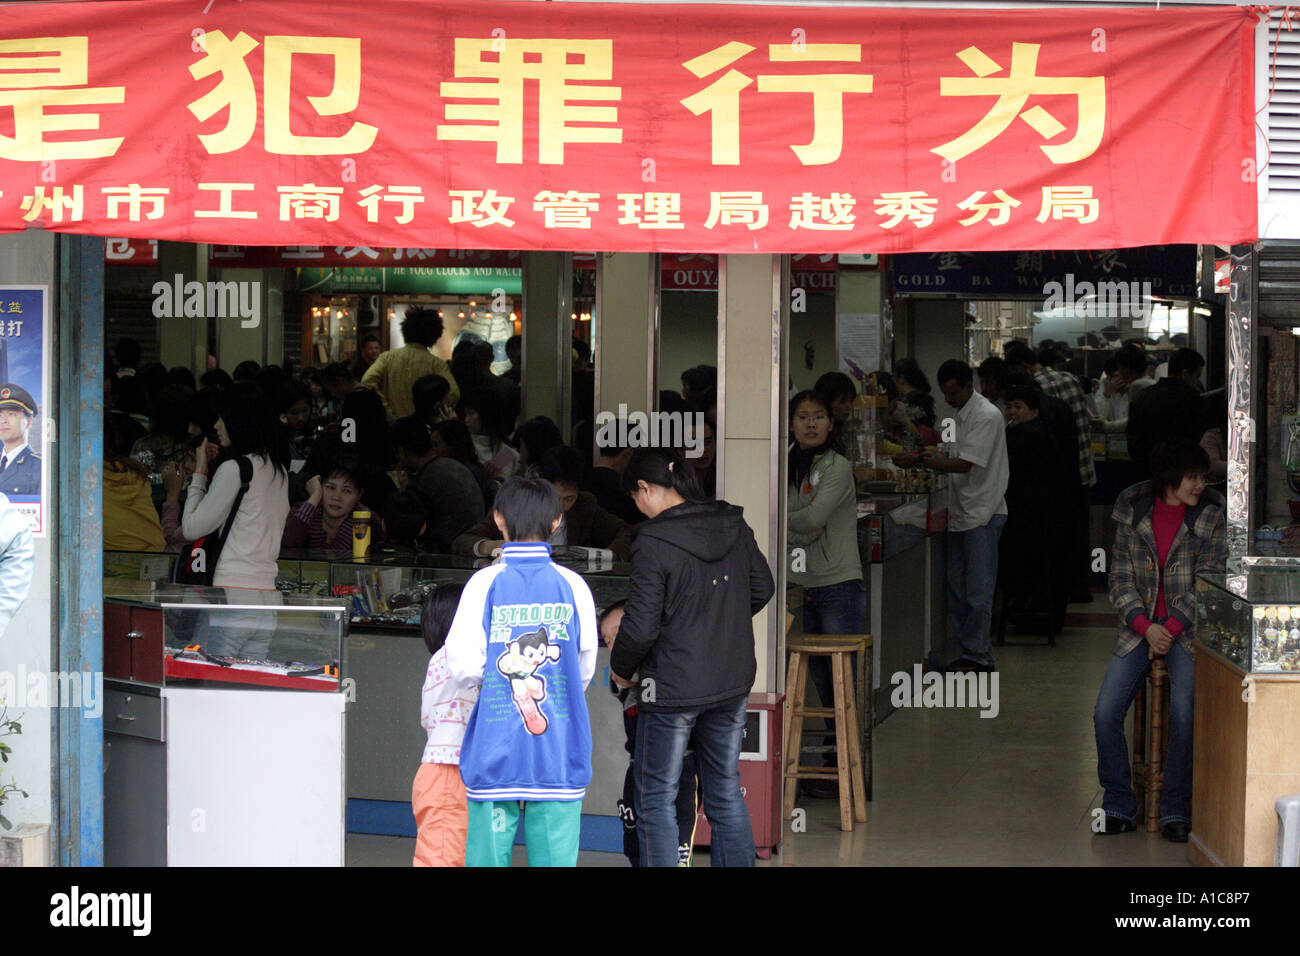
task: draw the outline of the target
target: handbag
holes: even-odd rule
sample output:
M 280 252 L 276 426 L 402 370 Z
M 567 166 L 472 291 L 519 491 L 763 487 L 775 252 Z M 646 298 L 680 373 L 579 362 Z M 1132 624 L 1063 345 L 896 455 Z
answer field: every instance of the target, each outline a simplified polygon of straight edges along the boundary
M 223 547 L 253 476 L 253 467 L 250 458 L 242 456 L 237 459 L 241 483 L 229 513 L 221 529 L 204 535 L 186 544 L 174 566 L 171 583 L 206 586 L 212 586 L 216 567 Z

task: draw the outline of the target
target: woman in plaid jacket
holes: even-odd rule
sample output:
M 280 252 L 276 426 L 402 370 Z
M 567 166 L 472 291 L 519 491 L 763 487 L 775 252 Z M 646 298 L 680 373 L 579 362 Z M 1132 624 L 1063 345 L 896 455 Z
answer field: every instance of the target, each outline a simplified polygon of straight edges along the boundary
M 1197 575 L 1222 570 L 1225 563 L 1224 498 L 1204 483 L 1210 463 L 1203 448 L 1182 438 L 1159 443 L 1151 453 L 1152 480 L 1133 485 L 1118 496 L 1113 514 L 1117 527 L 1109 579 L 1110 598 L 1120 617 L 1118 641 L 1101 687 L 1094 714 L 1099 780 L 1104 789 L 1105 835 L 1133 831 L 1139 808 L 1131 787 L 1128 747 L 1124 732 L 1125 715 L 1155 656 L 1164 657 L 1170 676 L 1170 744 L 1166 759 L 1159 821 L 1164 836 L 1174 842 L 1185 842 L 1190 828 L 1194 673 L 1193 631 L 1196 618 L 1195 582 Z

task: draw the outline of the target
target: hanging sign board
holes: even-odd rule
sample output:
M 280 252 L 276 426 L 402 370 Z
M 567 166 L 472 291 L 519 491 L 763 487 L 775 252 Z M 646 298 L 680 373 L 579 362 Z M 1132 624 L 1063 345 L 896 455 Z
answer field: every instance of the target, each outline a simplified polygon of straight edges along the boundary
M 1114 248 L 1167 243 L 1249 243 L 1257 238 L 1253 69 L 1255 12 L 1250 8 L 955 10 L 809 6 L 373 0 L 363 10 L 340 0 L 249 2 L 140 1 L 6 4 L 0 24 L 0 231 L 43 228 L 116 237 L 281 246 L 780 253 L 832 253 Z

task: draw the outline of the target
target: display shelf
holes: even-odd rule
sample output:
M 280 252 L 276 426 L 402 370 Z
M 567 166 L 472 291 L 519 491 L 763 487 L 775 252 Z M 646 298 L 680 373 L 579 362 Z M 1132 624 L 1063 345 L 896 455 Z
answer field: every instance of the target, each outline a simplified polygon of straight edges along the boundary
M 1197 583 L 1198 609 L 1196 641 L 1247 672 L 1300 673 L 1300 574 L 1292 570 L 1258 568 L 1246 574 L 1236 575 L 1214 574 L 1200 576 Z
M 165 683 L 171 680 L 197 680 L 288 689 L 338 691 L 342 675 L 347 624 L 345 604 L 335 599 L 252 589 L 200 587 L 109 579 L 105 580 L 104 653 L 105 677 L 149 683 Z

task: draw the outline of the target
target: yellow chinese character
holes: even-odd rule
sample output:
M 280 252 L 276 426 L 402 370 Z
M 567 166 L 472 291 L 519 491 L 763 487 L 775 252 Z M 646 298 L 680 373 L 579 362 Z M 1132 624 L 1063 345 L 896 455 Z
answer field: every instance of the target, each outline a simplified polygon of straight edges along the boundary
M 549 191 L 541 191 L 534 198 L 534 211 L 544 212 L 546 228 L 591 228 L 590 214 L 599 210 L 599 193 L 583 193 L 576 190 L 570 190 L 564 193 Z
M 953 162 L 985 146 L 1007 129 L 1017 115 L 1046 140 L 1058 135 L 1067 128 L 1040 105 L 1023 110 L 1030 95 L 1072 95 L 1077 103 L 1078 123 L 1076 133 L 1068 142 L 1039 147 L 1054 164 L 1077 162 L 1093 154 L 1101 142 L 1105 120 L 1105 78 L 1100 76 L 1086 77 L 1045 77 L 1036 75 L 1039 44 L 1013 42 L 1010 71 L 1007 77 L 991 76 L 1005 69 L 973 45 L 955 55 L 974 73 L 975 77 L 941 77 L 940 96 L 996 96 L 996 101 L 979 122 L 964 134 L 931 151 Z
M 378 222 L 378 205 L 381 200 L 403 204 L 400 212 L 393 220 L 398 224 L 408 224 L 414 219 L 414 203 L 423 203 L 422 189 L 418 186 L 389 186 L 385 194 L 385 188 L 379 185 L 373 185 L 361 190 L 363 198 L 356 203 L 366 209 L 368 222 Z
M 135 182 L 125 187 L 102 187 L 101 191 L 107 198 L 107 219 L 120 219 L 122 203 L 127 205 L 127 218 L 131 221 L 139 221 L 141 217 L 141 203 L 149 203 L 149 210 L 145 217 L 150 220 L 160 219 L 164 213 L 164 198 L 171 193 L 168 187 L 142 187 Z
M 12 108 L 13 138 L 0 134 L 0 159 L 27 161 L 99 158 L 113 156 L 123 141 L 123 137 L 67 141 L 45 141 L 46 133 L 97 130 L 101 127 L 98 112 L 77 113 L 63 112 L 46 114 L 47 107 L 119 104 L 124 102 L 124 86 L 88 88 L 88 36 L 0 39 L 0 108 Z M 0 128 L 10 125 L 0 121 Z
M 300 186 L 280 186 L 276 188 L 280 194 L 279 219 L 286 222 L 291 219 L 322 219 L 329 222 L 337 221 L 339 214 L 338 200 L 343 191 L 343 187 L 318 187 L 311 183 Z
M 231 41 L 220 29 L 205 33 L 203 44 L 205 52 L 204 58 L 189 66 L 189 72 L 196 81 L 217 73 L 221 74 L 219 82 L 211 91 L 188 105 L 189 111 L 202 123 L 228 107 L 227 125 L 220 133 L 197 135 L 209 154 L 219 154 L 238 150 L 250 141 L 256 126 L 258 105 L 255 85 L 243 58 L 259 44 L 242 31 Z
M 851 230 L 856 220 L 853 210 L 856 205 L 856 199 L 849 193 L 831 193 L 829 197 L 822 197 L 806 192 L 792 199 L 790 205 L 791 216 L 789 227 L 793 229 L 801 228 L 819 230 L 830 230 L 847 231 Z
M 23 314 L 22 303 L 18 301 L 9 301 L 7 311 L 11 313 Z
M 710 193 L 710 212 L 704 228 L 712 229 L 720 223 L 723 225 L 744 224 L 751 230 L 757 230 L 767 226 L 769 214 L 767 205 L 763 201 L 761 192 L 726 191 Z
M 469 223 L 479 228 L 494 224 L 512 227 L 516 222 L 505 215 L 514 201 L 514 197 L 499 196 L 494 188 L 486 190 L 450 190 L 449 195 L 452 207 L 451 215 L 447 218 L 451 224 Z
M 1099 200 L 1092 197 L 1092 186 L 1063 186 L 1053 187 L 1043 186 L 1042 191 L 1042 204 L 1036 220 L 1041 223 L 1046 222 L 1049 216 L 1054 220 L 1075 219 L 1081 223 L 1090 223 L 1095 221 L 1099 214 Z
M 974 192 L 965 200 L 957 204 L 957 208 L 973 213 L 966 218 L 957 220 L 960 225 L 967 226 L 985 219 L 991 212 L 995 213 L 994 218 L 988 220 L 989 225 L 995 226 L 1005 224 L 1009 219 L 1011 208 L 1020 206 L 1021 202 L 1011 197 L 1002 190 L 998 189 L 993 192 L 999 201 L 986 203 L 979 201 L 987 194 L 980 189 Z
M 233 210 L 233 191 L 251 191 L 255 188 L 253 183 L 207 183 L 199 182 L 196 188 L 201 191 L 216 191 L 220 193 L 220 208 L 216 210 L 195 210 L 194 218 L 219 218 L 256 219 L 258 214 L 254 211 L 239 211 Z
M 442 97 L 492 101 L 483 103 L 448 103 L 444 105 L 446 124 L 437 126 L 438 139 L 496 143 L 496 163 L 522 164 L 525 80 L 538 80 L 538 159 L 541 164 L 563 164 L 566 143 L 622 143 L 622 128 L 579 124 L 618 122 L 617 106 L 570 105 L 572 101 L 620 101 L 621 87 L 590 82 L 612 79 L 612 40 L 533 39 L 481 39 L 457 37 L 455 43 L 454 75 L 464 80 L 441 82 Z M 464 120 L 473 121 L 476 125 L 453 123 Z
M 880 223 L 880 227 L 888 229 L 895 227 L 904 220 L 912 221 L 917 229 L 932 225 L 938 199 L 929 196 L 923 191 L 904 192 L 882 193 L 881 198 L 873 200 L 877 215 L 893 217 L 888 221 Z
M 680 193 L 648 192 L 643 194 L 633 193 L 621 193 L 617 195 L 622 205 L 622 214 L 617 222 L 621 225 L 634 224 L 643 229 L 685 229 L 684 223 L 680 220 L 680 209 L 681 197 Z
M 57 223 L 65 221 L 63 213 L 65 208 L 70 211 L 66 221 L 76 222 L 83 219 L 83 185 L 74 185 L 71 189 L 71 195 L 65 194 L 63 186 L 52 186 L 50 195 L 46 196 L 46 187 L 39 185 L 34 187 L 34 194 L 23 197 L 21 207 L 25 212 L 23 219 L 28 222 L 35 221 L 45 209 L 52 213 L 51 221 Z
M 804 75 L 760 74 L 757 79 L 757 92 L 762 93 L 811 93 L 813 97 L 813 139 L 807 144 L 790 146 L 803 165 L 821 165 L 835 162 L 841 156 L 843 141 L 843 94 L 848 93 L 871 93 L 873 88 L 873 75 L 863 73 L 825 73 Z M 712 163 L 716 165 L 737 165 L 739 161 L 739 93 L 755 81 L 737 70 L 731 69 L 706 88 L 680 101 L 693 115 L 711 112 Z M 796 48 L 789 44 L 769 44 L 769 62 L 817 63 L 824 62 L 861 62 L 861 44 L 825 44 L 813 43 Z M 733 41 L 685 62 L 683 66 L 701 79 L 730 65 L 754 50 L 753 46 Z
M 360 95 L 360 43 L 359 38 L 267 35 L 265 39 L 263 78 L 265 100 L 264 143 L 268 153 L 288 155 L 333 155 L 364 152 L 374 143 L 378 129 L 356 121 L 342 136 L 295 135 L 290 128 L 290 107 L 293 54 L 332 56 L 333 82 L 329 94 L 306 98 L 318 117 L 346 114 L 357 108 Z M 216 29 L 204 35 L 204 57 L 188 68 L 196 81 L 218 73 L 221 79 L 213 89 L 187 106 L 201 122 L 228 108 L 227 127 L 218 133 L 198 135 L 208 152 L 215 154 L 239 150 L 250 142 L 256 126 L 258 104 L 253 79 L 245 58 L 259 44 L 242 31 L 232 40 Z
M 266 151 L 274 154 L 297 155 L 334 155 L 366 152 L 374 142 L 379 128 L 355 121 L 346 133 L 339 136 L 295 135 L 290 128 L 290 99 L 292 58 L 294 54 L 328 56 L 333 59 L 333 87 L 327 96 L 308 96 L 307 100 L 318 116 L 335 116 L 349 113 L 358 107 L 361 85 L 360 38 L 350 37 L 291 36 L 266 36 L 264 57 L 265 135 Z

